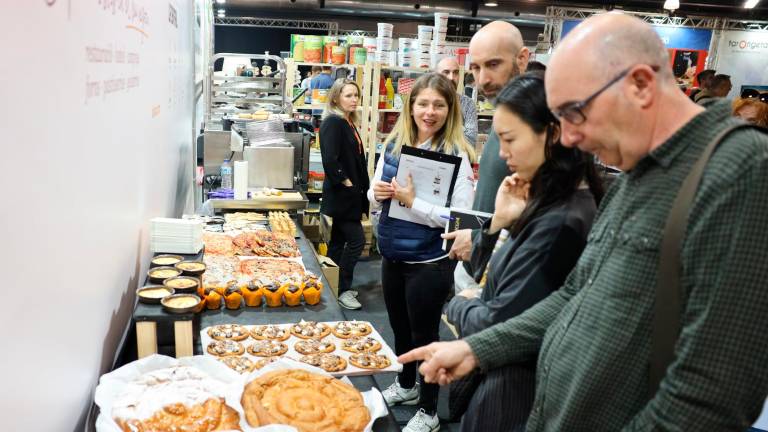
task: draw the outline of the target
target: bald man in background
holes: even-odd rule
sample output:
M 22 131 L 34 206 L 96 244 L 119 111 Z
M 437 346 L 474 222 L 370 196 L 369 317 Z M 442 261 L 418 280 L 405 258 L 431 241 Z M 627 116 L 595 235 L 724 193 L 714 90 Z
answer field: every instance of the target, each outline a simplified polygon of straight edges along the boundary
M 457 92 L 460 100 L 461 110 L 464 123 L 464 135 L 473 147 L 476 146 L 478 130 L 477 112 L 475 104 L 473 100 L 462 93 Z M 448 78 L 456 85 L 458 90 L 459 83 L 460 67 L 455 57 L 447 57 L 440 60 L 436 66 L 434 71 Z
M 593 153 L 604 162 L 624 170 L 608 191 L 581 257 L 562 288 L 521 315 L 459 341 L 430 344 L 399 357 L 400 363 L 424 359 L 420 369 L 426 380 L 446 384 L 479 367 L 482 371 L 520 362 L 537 361 L 536 397 L 526 430 L 582 432 L 609 431 L 744 431 L 757 420 L 768 392 L 768 333 L 766 327 L 768 264 L 768 230 L 764 228 L 768 205 L 768 136 L 752 129 L 739 129 L 726 136 L 707 163 L 695 194 L 678 253 L 680 290 L 679 333 L 672 326 L 654 336 L 653 326 L 661 249 L 666 221 L 682 183 L 712 139 L 739 122 L 730 118 L 729 101 L 715 101 L 705 110 L 678 90 L 663 42 L 651 26 L 626 14 L 607 13 L 584 20 L 558 45 L 549 63 L 545 81 L 549 106 L 561 122 L 561 144 Z M 663 370 L 660 384 L 651 380 L 650 369 L 652 346 L 667 329 L 675 344 L 671 362 Z
M 488 99 L 493 100 L 502 88 L 512 79 L 525 71 L 531 53 L 524 45 L 521 33 L 514 25 L 504 21 L 493 21 L 480 29 L 472 38 L 469 45 L 470 63 L 469 68 L 473 75 L 478 91 Z M 496 193 L 503 179 L 511 174 L 504 159 L 499 156 L 499 139 L 492 127 L 482 152 L 479 165 L 479 180 L 476 187 L 473 210 L 489 213 L 493 213 Z M 451 258 L 463 261 L 468 261 L 471 253 L 472 239 L 479 232 L 466 229 L 444 234 L 445 238 L 455 240 L 449 254 Z M 478 287 L 460 261 L 454 275 L 455 289 L 457 293 Z

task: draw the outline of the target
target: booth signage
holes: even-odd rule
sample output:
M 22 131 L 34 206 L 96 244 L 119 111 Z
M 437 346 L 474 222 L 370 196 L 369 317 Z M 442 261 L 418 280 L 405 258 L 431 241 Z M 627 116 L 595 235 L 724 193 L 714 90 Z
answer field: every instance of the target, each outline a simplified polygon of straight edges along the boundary
M 754 87 L 768 85 L 768 32 L 754 31 L 724 31 L 718 44 L 717 72 L 730 75 L 733 87 L 729 97 L 739 96 L 742 87 Z
M 710 29 L 700 29 L 684 27 L 664 26 L 652 26 L 659 35 L 667 48 L 697 50 L 709 50 L 712 33 Z M 579 20 L 565 20 L 562 26 L 561 38 L 565 37 L 572 29 L 582 21 Z

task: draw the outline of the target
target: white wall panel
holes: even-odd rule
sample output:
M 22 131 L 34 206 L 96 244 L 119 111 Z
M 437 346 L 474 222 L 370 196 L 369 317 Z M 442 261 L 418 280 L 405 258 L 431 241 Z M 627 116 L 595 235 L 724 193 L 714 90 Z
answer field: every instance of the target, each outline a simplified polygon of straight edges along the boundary
M 0 203 L 0 278 L 4 300 L 0 322 L 0 380 L 4 387 L 0 395 L 0 431 L 69 431 L 81 425 L 99 375 L 112 366 L 115 350 L 131 317 L 134 291 L 148 263 L 148 220 L 154 216 L 177 216 L 188 205 L 192 179 L 193 57 L 192 30 L 194 8 L 192 0 L 34 0 L 4 2 L 0 22 L 0 172 L 4 179 Z

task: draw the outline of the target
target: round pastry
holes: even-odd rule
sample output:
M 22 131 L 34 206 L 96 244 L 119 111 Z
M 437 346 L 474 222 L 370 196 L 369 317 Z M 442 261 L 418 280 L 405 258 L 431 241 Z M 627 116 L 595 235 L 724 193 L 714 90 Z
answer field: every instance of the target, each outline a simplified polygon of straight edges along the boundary
M 319 323 L 312 321 L 305 321 L 303 320 L 299 323 L 293 324 L 291 327 L 291 333 L 296 336 L 303 339 L 321 339 L 328 335 L 331 331 L 330 327 L 323 323 Z
M 345 339 L 352 337 L 366 336 L 373 332 L 370 324 L 366 322 L 350 321 L 341 321 L 332 327 L 332 331 L 334 335 L 340 338 Z
M 254 339 L 261 340 L 274 340 L 283 341 L 288 339 L 291 334 L 289 330 L 280 327 L 275 325 L 260 325 L 251 330 L 251 335 Z
M 302 356 L 300 359 L 301 362 L 324 369 L 327 372 L 338 372 L 347 368 L 347 361 L 341 356 L 334 354 L 322 353 L 324 354 L 314 354 Z
M 380 350 L 382 346 L 380 342 L 370 337 L 352 337 L 342 341 L 341 348 L 346 351 L 354 353 L 374 353 Z
M 349 356 L 349 361 L 353 366 L 364 369 L 383 369 L 390 366 L 391 362 L 387 356 L 370 353 L 356 353 Z
M 227 339 L 237 341 L 243 340 L 249 337 L 249 331 L 246 327 L 239 325 L 228 324 L 224 325 L 218 325 L 208 328 L 208 335 L 215 340 L 225 340 Z
M 254 369 L 255 364 L 248 357 L 240 356 L 232 356 L 228 357 L 224 357 L 219 359 L 222 363 L 239 373 L 245 373 L 249 372 Z
M 238 356 L 243 354 L 245 350 L 242 344 L 239 342 L 231 340 L 216 340 L 207 345 L 207 352 L 217 357 Z
M 253 370 L 257 370 L 262 368 L 268 364 L 277 360 L 280 357 L 265 357 L 254 361 L 254 365 Z
M 308 339 L 306 340 L 300 340 L 295 343 L 294 348 L 298 353 L 306 355 L 312 354 L 325 353 L 329 353 L 334 351 L 336 347 L 334 343 L 329 341 L 323 341 L 315 339 Z
M 248 353 L 260 357 L 266 357 L 279 356 L 284 354 L 288 351 L 288 346 L 282 342 L 274 340 L 261 340 L 255 342 L 248 347 Z
M 245 385 L 241 401 L 248 425 L 256 427 L 272 424 L 283 424 L 293 426 L 301 432 L 362 432 L 370 420 L 370 415 L 361 394 L 353 387 L 334 378 L 298 369 L 273 371 L 265 374 Z

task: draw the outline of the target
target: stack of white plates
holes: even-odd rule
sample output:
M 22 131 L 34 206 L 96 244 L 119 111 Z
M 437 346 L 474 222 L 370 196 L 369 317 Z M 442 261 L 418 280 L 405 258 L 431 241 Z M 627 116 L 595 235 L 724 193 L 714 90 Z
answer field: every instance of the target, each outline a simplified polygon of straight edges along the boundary
M 192 220 L 165 218 L 151 218 L 150 240 L 151 250 L 154 253 L 165 253 L 194 254 L 199 252 L 203 247 L 202 235 L 203 233 L 203 223 L 196 220 Z

